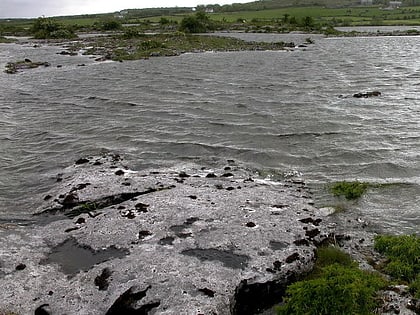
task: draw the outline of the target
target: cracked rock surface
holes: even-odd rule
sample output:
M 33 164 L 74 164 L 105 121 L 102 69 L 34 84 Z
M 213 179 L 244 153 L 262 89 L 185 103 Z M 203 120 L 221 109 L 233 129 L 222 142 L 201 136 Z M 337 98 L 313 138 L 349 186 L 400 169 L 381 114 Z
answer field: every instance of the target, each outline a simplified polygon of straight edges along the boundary
M 255 174 L 236 165 L 218 169 L 208 169 L 192 164 L 185 164 L 167 169 L 132 171 L 125 167 L 119 155 L 80 159 L 59 176 L 56 187 L 45 196 L 43 206 L 35 212 L 40 224 L 0 230 L 0 310 L 5 309 L 22 314 L 33 314 L 41 311 L 48 314 L 253 314 L 279 301 L 287 284 L 313 267 L 315 245 L 327 238 L 328 232 L 322 213 L 313 207 L 312 199 L 303 182 L 290 180 L 275 182 L 254 178 Z

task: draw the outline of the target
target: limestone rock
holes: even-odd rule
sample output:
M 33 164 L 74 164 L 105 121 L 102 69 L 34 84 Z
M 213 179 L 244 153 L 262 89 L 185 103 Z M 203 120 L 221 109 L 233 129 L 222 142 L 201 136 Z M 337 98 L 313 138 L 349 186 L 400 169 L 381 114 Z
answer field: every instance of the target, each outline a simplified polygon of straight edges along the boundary
M 58 314 L 148 314 L 253 314 L 279 301 L 287 284 L 300 274 L 309 271 L 313 266 L 315 244 L 322 242 L 328 235 L 323 218 L 314 205 L 303 181 L 274 182 L 256 177 L 252 172 L 231 163 L 228 169 L 207 169 L 194 165 L 185 164 L 165 169 L 133 171 L 125 167 L 119 155 L 82 159 L 66 169 L 37 212 L 38 224 L 0 231 L 1 242 L 0 275 L 0 309 L 7 309 L 22 314 L 33 314 L 35 310 Z M 17 264 L 25 264 L 25 268 L 16 269 Z

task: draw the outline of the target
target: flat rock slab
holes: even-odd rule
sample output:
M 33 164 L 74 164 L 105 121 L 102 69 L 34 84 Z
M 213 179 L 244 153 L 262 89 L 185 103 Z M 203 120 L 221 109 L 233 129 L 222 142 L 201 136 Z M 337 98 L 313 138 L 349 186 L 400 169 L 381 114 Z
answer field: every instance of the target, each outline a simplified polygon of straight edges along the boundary
M 325 239 L 328 233 L 321 213 L 313 205 L 310 194 L 302 181 L 277 182 L 260 179 L 253 173 L 232 163 L 222 168 L 214 170 L 188 165 L 156 170 L 132 171 L 125 167 L 118 155 L 81 159 L 59 176 L 56 187 L 46 196 L 43 206 L 36 212 L 41 223 L 33 226 L 0 229 L 0 309 L 26 314 L 74 314 L 253 314 L 279 300 L 287 284 L 301 274 L 310 270 L 313 266 L 315 245 Z

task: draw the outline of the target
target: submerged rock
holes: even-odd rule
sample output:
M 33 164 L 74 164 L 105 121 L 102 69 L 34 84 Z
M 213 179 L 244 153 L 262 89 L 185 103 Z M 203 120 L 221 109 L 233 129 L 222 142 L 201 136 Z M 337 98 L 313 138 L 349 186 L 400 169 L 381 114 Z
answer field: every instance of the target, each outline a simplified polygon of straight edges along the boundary
M 377 91 L 371 91 L 362 93 L 364 92 L 357 93 L 352 96 L 355 98 L 365 98 L 376 97 L 381 96 L 381 92 Z
M 132 171 L 124 166 L 119 155 L 79 160 L 61 174 L 61 179 L 37 212 L 41 224 L 0 231 L 2 256 L 0 266 L 0 308 L 28 315 L 46 304 L 51 314 L 192 314 L 253 314 L 280 301 L 287 284 L 313 267 L 315 244 L 325 241 L 328 235 L 323 217 L 313 205 L 303 182 L 274 182 L 253 178 L 254 174 L 234 165 L 230 165 L 228 177 L 224 168 L 208 170 L 195 165 L 183 165 L 167 169 Z M 16 262 L 25 264 L 26 268 L 16 271 Z M 78 195 L 69 202 L 68 195 Z M 124 172 L 116 174 L 116 169 Z

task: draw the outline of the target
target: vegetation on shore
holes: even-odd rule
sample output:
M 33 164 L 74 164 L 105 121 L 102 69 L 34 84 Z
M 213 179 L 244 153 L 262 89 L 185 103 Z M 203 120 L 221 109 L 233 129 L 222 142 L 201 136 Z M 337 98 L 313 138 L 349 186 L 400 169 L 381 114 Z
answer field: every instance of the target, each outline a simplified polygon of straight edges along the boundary
M 282 305 L 277 308 L 277 315 L 299 314 L 320 315 L 341 314 L 345 315 L 358 314 L 373 314 L 374 309 L 378 306 L 377 294 L 379 290 L 385 287 L 387 283 L 383 277 L 378 274 L 360 270 L 355 262 L 352 261 L 351 257 L 338 249 L 330 246 L 331 247 L 322 247 L 317 250 L 317 258 L 314 270 L 305 280 L 296 282 L 288 286 L 284 300 Z
M 393 279 L 410 285 L 410 291 L 414 297 L 420 299 L 420 237 L 415 235 L 402 235 L 398 236 L 386 235 L 380 235 L 375 238 L 375 243 L 374 248 L 380 253 L 386 256 L 388 260 L 378 267 L 379 269 L 390 275 Z
M 317 248 L 317 258 L 314 269 L 304 280 L 296 282 L 288 286 L 283 303 L 277 309 L 277 315 L 302 314 L 316 315 L 329 314 L 374 314 L 375 310 L 381 306 L 379 297 L 382 290 L 386 289 L 389 284 L 409 284 L 409 291 L 415 299 L 420 299 L 420 237 L 415 235 L 402 235 L 398 236 L 380 235 L 374 238 L 374 249 L 387 258 L 374 266 L 377 270 L 390 276 L 388 281 L 379 273 L 374 273 L 361 270 L 349 255 L 332 246 Z

